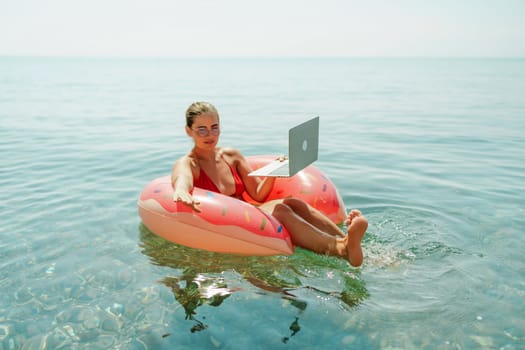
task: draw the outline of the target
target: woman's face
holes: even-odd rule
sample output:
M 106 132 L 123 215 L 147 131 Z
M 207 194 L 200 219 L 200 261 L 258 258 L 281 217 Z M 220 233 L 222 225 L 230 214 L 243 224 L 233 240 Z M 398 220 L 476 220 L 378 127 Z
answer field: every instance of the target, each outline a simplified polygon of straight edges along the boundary
M 195 118 L 193 124 L 191 127 L 186 126 L 186 131 L 189 136 L 192 137 L 195 143 L 196 147 L 206 149 L 214 149 L 217 145 L 220 133 L 219 123 L 219 119 L 216 114 L 210 112 L 206 112 L 196 117 Z

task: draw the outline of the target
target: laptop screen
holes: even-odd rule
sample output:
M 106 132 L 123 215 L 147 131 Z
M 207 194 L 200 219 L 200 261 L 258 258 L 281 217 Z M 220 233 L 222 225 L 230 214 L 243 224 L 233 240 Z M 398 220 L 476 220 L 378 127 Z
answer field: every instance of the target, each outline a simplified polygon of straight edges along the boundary
M 292 176 L 318 159 L 319 130 L 319 117 L 316 117 L 289 130 L 289 152 L 288 156 L 290 161 L 289 166 L 290 176 Z

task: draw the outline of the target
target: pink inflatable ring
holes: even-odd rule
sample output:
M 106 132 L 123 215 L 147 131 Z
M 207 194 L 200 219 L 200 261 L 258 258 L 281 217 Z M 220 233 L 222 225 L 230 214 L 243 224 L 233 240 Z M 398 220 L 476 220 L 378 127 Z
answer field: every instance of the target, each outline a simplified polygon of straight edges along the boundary
M 201 202 L 201 212 L 195 212 L 185 205 L 172 199 L 173 191 L 169 175 L 151 181 L 141 193 L 138 203 L 139 214 L 145 226 L 154 233 L 174 243 L 215 252 L 244 255 L 292 255 L 293 245 L 288 231 L 272 216 L 259 209 L 256 202 L 251 199 L 246 192 L 242 195 L 245 201 L 195 187 L 192 194 Z M 313 166 L 309 166 L 290 178 L 278 178 L 266 201 L 291 197 L 300 198 L 329 217 L 335 223 L 340 224 L 345 217 L 345 208 L 342 200 L 332 182 L 319 170 Z M 276 158 L 275 156 L 253 156 L 246 159 L 255 170 Z

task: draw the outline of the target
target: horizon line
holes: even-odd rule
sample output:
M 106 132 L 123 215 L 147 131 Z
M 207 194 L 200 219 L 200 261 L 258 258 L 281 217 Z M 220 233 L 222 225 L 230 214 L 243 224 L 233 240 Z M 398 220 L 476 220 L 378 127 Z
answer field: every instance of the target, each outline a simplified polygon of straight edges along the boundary
M 385 55 L 210 55 L 208 56 L 202 55 L 193 56 L 179 55 L 90 55 L 58 54 L 6 54 L 0 53 L 0 58 L 49 58 L 92 59 L 145 59 L 174 60 L 181 59 L 185 60 L 218 59 L 308 59 L 509 59 L 518 60 L 525 59 L 525 56 L 493 56 L 485 55 L 481 56 L 473 55 Z

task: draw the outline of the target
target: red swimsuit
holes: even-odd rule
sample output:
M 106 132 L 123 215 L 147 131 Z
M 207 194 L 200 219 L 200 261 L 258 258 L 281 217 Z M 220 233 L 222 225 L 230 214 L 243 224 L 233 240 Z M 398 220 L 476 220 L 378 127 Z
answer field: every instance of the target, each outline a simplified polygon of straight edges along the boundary
M 221 193 L 219 189 L 202 168 L 201 167 L 199 178 L 197 179 L 194 178 L 193 185 L 200 188 L 214 192 Z M 235 185 L 235 193 L 231 196 L 236 197 L 240 197 L 245 190 L 244 185 L 238 173 L 234 167 L 227 162 L 226 163 L 230 169 L 234 179 Z

